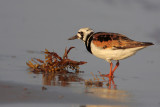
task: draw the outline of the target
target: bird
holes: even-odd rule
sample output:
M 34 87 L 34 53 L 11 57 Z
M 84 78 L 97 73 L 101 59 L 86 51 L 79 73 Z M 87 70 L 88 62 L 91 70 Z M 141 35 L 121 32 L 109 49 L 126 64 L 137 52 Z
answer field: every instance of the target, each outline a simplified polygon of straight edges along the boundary
M 95 32 L 90 28 L 82 28 L 80 29 L 79 29 L 77 34 L 74 36 L 69 38 L 68 40 L 73 40 L 78 39 L 82 40 L 85 44 L 87 50 L 93 55 L 99 58 L 103 59 L 108 62 L 110 63 L 110 70 L 109 74 L 101 75 L 102 76 L 110 78 L 112 78 L 114 77 L 114 73 L 117 68 L 118 68 L 119 64 L 119 60 L 125 59 L 131 56 L 132 56 L 138 51 L 149 46 L 154 45 L 153 43 L 149 42 L 143 42 L 135 41 L 129 38 L 122 34 L 109 32 Z M 113 69 L 113 65 L 112 61 L 115 60 L 116 62 L 116 64 L 114 68 Z

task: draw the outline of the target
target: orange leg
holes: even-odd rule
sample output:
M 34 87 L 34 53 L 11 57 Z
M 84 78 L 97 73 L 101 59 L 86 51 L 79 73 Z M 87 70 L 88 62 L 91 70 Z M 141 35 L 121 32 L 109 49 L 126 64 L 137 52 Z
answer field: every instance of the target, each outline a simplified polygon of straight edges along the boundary
M 112 75 L 118 67 L 119 66 L 119 62 L 118 60 L 115 67 L 112 71 Z
M 116 89 L 117 88 L 115 83 L 113 78 L 112 80 L 113 88 Z
M 109 77 L 112 77 L 113 76 L 112 69 L 113 63 L 111 61 L 110 66 L 110 70 Z
M 113 78 L 113 75 L 115 71 L 118 67 L 119 65 L 119 61 L 117 61 L 116 65 L 112 71 L 113 63 L 111 61 L 110 66 L 110 70 L 109 74 L 104 75 L 100 75 L 103 77 Z
M 112 69 L 113 63 L 111 61 L 110 66 L 110 70 L 109 74 L 103 75 L 105 74 L 99 76 L 104 77 L 112 78 L 113 76 Z

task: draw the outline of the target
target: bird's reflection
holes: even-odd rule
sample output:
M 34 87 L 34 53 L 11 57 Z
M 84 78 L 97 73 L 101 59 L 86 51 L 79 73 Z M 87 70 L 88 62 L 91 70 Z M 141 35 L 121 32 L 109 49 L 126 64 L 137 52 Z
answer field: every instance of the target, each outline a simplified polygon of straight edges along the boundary
M 94 82 L 95 82 L 95 84 L 89 85 L 84 89 L 85 94 L 89 96 L 98 97 L 104 99 L 106 99 L 106 101 L 113 102 L 113 105 L 111 102 L 111 105 L 84 105 L 84 107 L 110 107 L 112 105 L 114 107 L 124 107 L 129 104 L 128 103 L 130 98 L 130 94 L 126 91 L 122 90 L 118 90 L 114 80 L 114 78 L 103 78 L 103 80 L 101 76 L 97 76 L 96 74 L 95 81 L 91 81 Z M 65 86 L 63 87 L 69 86 L 74 82 L 83 82 L 84 80 L 81 76 L 80 78 L 80 74 L 72 73 L 63 74 L 47 73 L 43 73 L 42 76 L 42 81 L 43 85 L 60 86 Z M 97 85 L 96 87 L 96 83 L 97 83 L 101 82 L 99 83 L 103 83 L 101 85 Z M 100 79 L 96 80 L 96 78 L 100 77 L 98 78 Z M 123 106 L 120 104 L 124 104 Z
M 85 91 L 88 95 L 101 98 L 104 99 L 106 99 L 106 101 L 110 101 L 114 102 L 112 105 L 112 102 L 110 106 L 110 104 L 104 105 L 86 105 L 83 107 L 128 107 L 128 104 L 129 106 L 131 96 L 129 92 L 123 90 L 119 90 L 118 91 L 117 86 L 115 82 L 113 76 L 112 78 L 108 77 L 105 77 L 101 76 L 101 72 L 99 77 L 96 74 L 96 76 L 92 73 L 91 73 L 94 79 L 92 82 L 92 84 L 90 84 L 87 86 Z M 100 82 L 104 84 L 102 85 L 101 86 L 96 84 L 97 83 Z
M 87 87 L 85 91 L 88 95 L 95 97 L 100 97 L 98 98 L 106 99 L 106 101 L 110 101 L 114 103 L 113 104 L 111 103 L 112 104 L 102 105 L 86 105 L 83 107 L 129 107 L 127 106 L 131 104 L 129 104 L 130 102 L 130 97 L 131 97 L 130 93 L 129 93 L 126 91 L 122 90 L 118 90 L 116 84 L 115 86 L 114 78 L 108 78 L 110 79 L 106 82 L 107 81 L 102 82 L 107 84 L 103 84 L 107 86 L 107 88 L 103 86 L 101 87 Z
M 117 85 L 115 84 L 114 77 L 106 77 L 101 74 L 101 72 L 99 72 L 99 77 L 98 75 L 94 75 L 91 71 L 91 73 L 93 77 L 93 79 L 85 80 L 85 83 L 86 87 L 94 87 L 92 86 L 99 87 L 105 87 L 106 85 L 107 89 L 117 89 Z
M 54 73 L 44 73 L 42 77 L 43 85 L 59 86 L 69 86 L 71 82 L 79 82 L 84 80 L 77 74 L 75 73 L 70 73 L 62 75 L 63 74 L 58 74 L 58 75 Z
M 107 84 L 106 84 L 108 88 L 109 89 L 113 89 L 111 88 L 116 89 L 117 89 L 117 86 L 114 81 L 114 78 L 107 78 L 109 79 Z
M 87 81 L 82 78 L 79 73 L 74 73 L 58 74 L 54 73 L 50 72 L 51 73 L 43 73 L 39 75 L 42 75 L 42 83 L 43 85 L 58 86 L 69 86 L 71 83 L 76 82 L 84 82 L 85 80 L 85 86 L 88 87 L 104 87 L 108 89 L 117 89 L 117 85 L 115 83 L 114 78 L 106 78 L 99 76 L 95 75 L 97 76 L 95 76 L 93 81 Z M 38 73 L 33 73 L 36 74 Z M 100 79 L 101 78 L 103 79 Z

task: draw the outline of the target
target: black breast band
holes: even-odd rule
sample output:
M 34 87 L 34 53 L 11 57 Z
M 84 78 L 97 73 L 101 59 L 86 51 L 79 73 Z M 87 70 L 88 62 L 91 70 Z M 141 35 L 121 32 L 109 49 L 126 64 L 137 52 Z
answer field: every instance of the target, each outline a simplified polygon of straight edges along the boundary
M 91 47 L 91 42 L 93 38 L 93 32 L 92 32 L 88 35 L 87 36 L 87 37 L 85 41 L 85 45 L 88 51 L 92 54 Z

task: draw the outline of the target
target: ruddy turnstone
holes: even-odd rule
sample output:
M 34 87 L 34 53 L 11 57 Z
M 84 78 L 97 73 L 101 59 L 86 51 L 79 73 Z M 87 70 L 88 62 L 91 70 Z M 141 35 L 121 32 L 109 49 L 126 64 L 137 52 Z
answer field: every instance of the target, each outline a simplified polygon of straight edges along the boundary
M 133 55 L 139 50 L 140 50 L 148 46 L 153 45 L 153 43 L 149 42 L 143 42 L 135 41 L 129 38 L 124 35 L 117 33 L 102 32 L 98 32 L 94 33 L 94 32 L 92 29 L 88 28 L 81 28 L 76 35 L 68 39 L 69 40 L 80 39 L 84 42 L 86 47 L 89 52 L 97 57 L 105 60 L 110 63 L 110 70 L 109 74 L 105 75 L 106 77 L 110 77 L 112 78 L 115 71 L 119 65 L 119 60 L 124 59 Z M 112 60 L 116 60 L 117 61 L 116 66 L 112 69 L 113 64 L 112 61 Z

